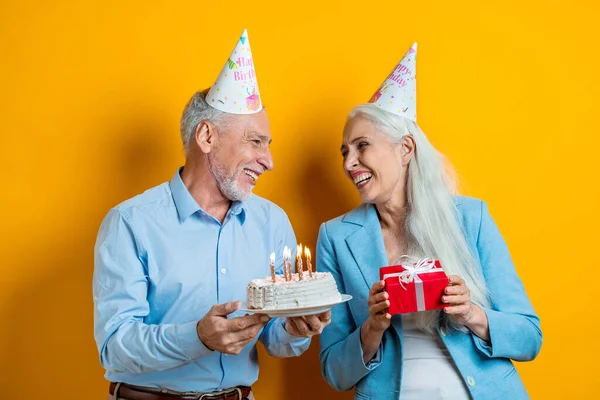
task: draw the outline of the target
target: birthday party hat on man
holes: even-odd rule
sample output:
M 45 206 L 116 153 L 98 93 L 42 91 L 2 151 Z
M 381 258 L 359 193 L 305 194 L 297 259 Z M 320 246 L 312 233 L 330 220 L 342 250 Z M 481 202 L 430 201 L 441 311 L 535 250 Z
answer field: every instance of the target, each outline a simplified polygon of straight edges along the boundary
M 234 114 L 255 114 L 262 110 L 262 106 L 250 44 L 246 30 L 244 30 L 234 49 L 213 86 L 210 89 L 206 96 L 206 99 L 209 105 L 221 111 Z
M 413 45 L 383 83 L 375 94 L 371 98 L 369 102 L 385 110 L 412 120 L 416 122 L 416 66 L 417 42 Z

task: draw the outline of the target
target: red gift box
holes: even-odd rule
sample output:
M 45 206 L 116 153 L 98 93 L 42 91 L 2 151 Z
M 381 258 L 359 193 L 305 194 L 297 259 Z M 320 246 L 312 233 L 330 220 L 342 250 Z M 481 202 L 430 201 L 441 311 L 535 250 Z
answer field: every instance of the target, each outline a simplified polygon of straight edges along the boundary
M 439 261 L 426 258 L 416 261 L 412 261 L 403 265 L 389 266 L 380 268 L 380 279 L 386 281 L 385 290 L 388 291 L 390 304 L 388 313 L 393 314 L 402 314 L 420 311 L 439 309 L 445 306 L 441 299 L 445 288 L 447 287 L 449 282 L 446 274 L 443 270 Z

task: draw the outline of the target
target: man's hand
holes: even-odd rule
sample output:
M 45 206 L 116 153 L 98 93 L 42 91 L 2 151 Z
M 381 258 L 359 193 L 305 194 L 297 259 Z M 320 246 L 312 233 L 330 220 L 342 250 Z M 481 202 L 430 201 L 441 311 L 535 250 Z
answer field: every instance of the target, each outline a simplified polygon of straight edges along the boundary
M 285 330 L 289 333 L 295 336 L 309 338 L 322 332 L 325 326 L 327 326 L 331 321 L 331 309 L 321 314 L 299 317 L 287 317 L 285 323 Z
M 269 316 L 256 314 L 227 319 L 227 316 L 235 311 L 241 306 L 241 301 L 215 305 L 210 310 L 197 324 L 197 333 L 199 338 L 205 346 L 212 350 L 228 354 L 236 355 L 240 353 L 244 346 L 252 341 L 269 320 Z

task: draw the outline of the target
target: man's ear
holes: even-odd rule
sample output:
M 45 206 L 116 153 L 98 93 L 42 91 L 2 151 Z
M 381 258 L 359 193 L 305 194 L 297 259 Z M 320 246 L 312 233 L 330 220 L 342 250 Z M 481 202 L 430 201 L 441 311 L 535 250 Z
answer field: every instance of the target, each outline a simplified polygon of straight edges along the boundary
M 217 142 L 218 138 L 217 139 L 218 133 L 216 127 L 211 123 L 207 121 L 201 121 L 197 126 L 194 135 L 194 142 L 203 153 L 210 153 L 215 146 Z
M 405 166 L 409 164 L 410 160 L 414 157 L 416 146 L 415 141 L 412 135 L 405 135 L 402 139 L 400 144 L 402 153 L 402 165 Z

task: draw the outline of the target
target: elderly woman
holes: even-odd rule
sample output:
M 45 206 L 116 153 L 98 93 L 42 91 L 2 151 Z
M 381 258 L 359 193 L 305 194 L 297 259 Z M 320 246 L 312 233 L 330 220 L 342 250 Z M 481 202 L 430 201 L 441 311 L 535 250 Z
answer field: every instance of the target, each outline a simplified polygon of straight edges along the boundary
M 333 273 L 341 291 L 354 296 L 350 302 L 334 310 L 331 325 L 324 330 L 320 342 L 322 372 L 329 385 L 344 392 L 356 386 L 355 399 L 523 399 L 529 397 L 511 361 L 526 361 L 534 359 L 540 350 L 542 339 L 539 321 L 516 272 L 505 243 L 484 202 L 476 199 L 453 195 L 452 181 L 441 156 L 432 146 L 416 123 L 415 102 L 415 44 L 368 103 L 357 106 L 350 113 L 344 131 L 341 149 L 345 173 L 359 191 L 363 204 L 350 212 L 323 224 L 320 229 L 317 248 L 317 269 Z M 439 260 L 450 279 L 441 301 L 446 304 L 443 309 L 391 316 L 388 312 L 389 300 L 384 281 L 379 281 L 379 267 L 396 264 L 404 254 L 420 258 L 426 256 Z

